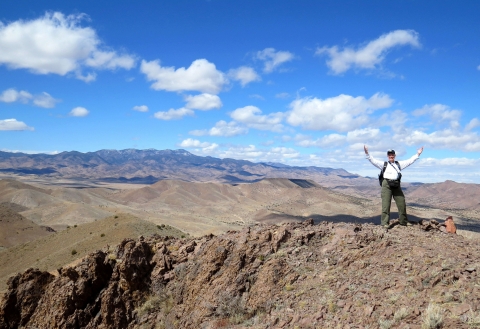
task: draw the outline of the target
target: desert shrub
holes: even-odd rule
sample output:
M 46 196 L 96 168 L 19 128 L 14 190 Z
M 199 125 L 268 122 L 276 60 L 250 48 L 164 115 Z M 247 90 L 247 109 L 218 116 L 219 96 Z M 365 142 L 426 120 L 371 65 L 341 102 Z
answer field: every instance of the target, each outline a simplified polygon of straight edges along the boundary
M 286 291 L 291 291 L 295 289 L 294 286 L 288 283 L 287 283 L 284 288 L 285 288 Z
M 221 317 L 228 318 L 232 324 L 239 324 L 246 320 L 249 316 L 248 312 L 244 304 L 244 302 L 240 296 L 236 296 L 232 297 L 227 291 L 219 296 L 218 301 L 218 305 L 216 309 L 216 314 Z
M 99 236 L 104 237 L 106 235 L 103 233 Z
M 410 312 L 407 308 L 403 307 L 402 307 L 394 313 L 394 321 L 397 322 L 401 321 L 402 320 L 408 316 Z
M 423 318 L 422 328 L 425 329 L 432 329 L 441 328 L 442 324 L 443 324 L 444 314 L 444 309 L 439 306 L 439 305 L 432 303 L 430 303 L 425 311 Z
M 118 218 L 118 215 L 115 215 L 114 217 L 115 219 Z
M 380 329 L 390 329 L 392 327 L 393 323 L 394 322 L 386 319 L 379 319 L 378 321 Z
M 467 313 L 461 316 L 460 319 L 463 322 L 467 323 L 470 327 L 475 328 L 476 328 L 480 327 L 480 313 L 476 313 L 470 309 L 471 310 Z
M 75 229 L 77 226 L 77 224 L 75 224 L 74 227 Z
M 188 272 L 188 263 L 181 263 L 174 268 L 175 277 L 179 280 L 183 280 L 186 276 Z
M 154 312 L 159 311 L 166 315 L 170 312 L 174 305 L 174 301 L 171 295 L 163 294 L 149 296 L 141 306 L 137 308 L 137 314 L 140 316 Z
M 71 255 L 73 255 L 77 254 L 77 252 L 74 248 L 71 252 Z

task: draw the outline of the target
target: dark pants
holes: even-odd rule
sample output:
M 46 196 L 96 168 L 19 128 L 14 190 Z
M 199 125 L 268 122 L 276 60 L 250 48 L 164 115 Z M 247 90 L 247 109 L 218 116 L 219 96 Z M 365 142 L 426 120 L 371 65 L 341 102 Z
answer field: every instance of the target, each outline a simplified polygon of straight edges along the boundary
M 400 187 L 396 188 L 392 188 L 388 185 L 387 180 L 384 179 L 382 183 L 381 198 L 382 196 L 382 208 L 381 225 L 388 225 L 390 220 L 390 212 L 392 196 L 395 201 L 398 209 L 399 217 L 399 221 L 401 225 L 407 225 L 407 218 L 405 198 L 403 192 Z

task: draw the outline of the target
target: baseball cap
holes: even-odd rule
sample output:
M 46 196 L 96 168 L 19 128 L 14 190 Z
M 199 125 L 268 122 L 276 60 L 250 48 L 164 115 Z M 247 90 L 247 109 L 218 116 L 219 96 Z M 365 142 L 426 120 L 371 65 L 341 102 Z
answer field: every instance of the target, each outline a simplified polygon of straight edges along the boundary
M 395 155 L 396 154 L 395 151 L 396 150 L 390 149 L 388 150 L 387 151 L 387 155 L 390 154 L 394 154 Z

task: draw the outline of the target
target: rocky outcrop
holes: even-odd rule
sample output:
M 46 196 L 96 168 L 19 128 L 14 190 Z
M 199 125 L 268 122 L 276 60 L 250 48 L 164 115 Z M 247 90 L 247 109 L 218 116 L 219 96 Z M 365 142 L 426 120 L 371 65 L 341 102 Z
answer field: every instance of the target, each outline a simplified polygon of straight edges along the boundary
M 196 239 L 178 239 L 156 236 L 135 240 L 127 239 L 113 249 L 106 249 L 91 254 L 74 267 L 60 268 L 57 275 L 31 269 L 10 279 L 8 289 L 0 308 L 0 328 L 277 328 L 375 328 L 420 328 L 428 317 L 432 304 L 440 309 L 441 321 L 446 328 L 466 328 L 480 317 L 480 302 L 477 271 L 480 264 L 479 243 L 456 235 L 443 233 L 431 223 L 423 223 L 408 227 L 397 226 L 387 231 L 371 224 L 323 223 L 316 225 L 311 221 L 268 226 L 259 225 L 217 236 L 211 235 Z

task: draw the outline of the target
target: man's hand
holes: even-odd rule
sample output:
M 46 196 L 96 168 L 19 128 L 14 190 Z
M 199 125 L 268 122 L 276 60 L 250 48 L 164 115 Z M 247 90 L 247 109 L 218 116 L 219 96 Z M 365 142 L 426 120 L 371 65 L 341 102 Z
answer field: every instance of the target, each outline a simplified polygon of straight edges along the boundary
M 366 155 L 369 155 L 368 149 L 366 145 L 364 145 L 364 150 Z M 422 148 L 423 150 L 423 147 Z
M 423 146 L 417 150 L 417 153 L 419 157 L 423 151 L 424 147 Z

